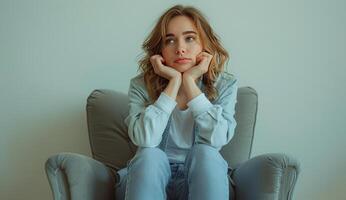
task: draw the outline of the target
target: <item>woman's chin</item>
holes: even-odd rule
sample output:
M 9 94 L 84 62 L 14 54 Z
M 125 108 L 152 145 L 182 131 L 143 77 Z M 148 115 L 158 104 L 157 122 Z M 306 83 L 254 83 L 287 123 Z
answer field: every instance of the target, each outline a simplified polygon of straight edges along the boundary
M 181 64 L 174 66 L 174 69 L 182 73 L 188 70 L 192 67 L 191 64 L 187 63 L 188 64 Z

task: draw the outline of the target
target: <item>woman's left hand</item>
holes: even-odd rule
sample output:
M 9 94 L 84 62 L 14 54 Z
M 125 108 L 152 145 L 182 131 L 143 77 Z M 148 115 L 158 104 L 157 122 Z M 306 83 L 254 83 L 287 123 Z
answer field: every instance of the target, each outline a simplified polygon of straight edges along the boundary
M 183 73 L 183 77 L 186 78 L 191 78 L 194 80 L 198 79 L 200 76 L 207 72 L 211 61 L 213 57 L 214 56 L 206 52 L 202 52 L 197 55 L 196 60 L 197 65 L 196 65 L 192 67 L 188 70 Z

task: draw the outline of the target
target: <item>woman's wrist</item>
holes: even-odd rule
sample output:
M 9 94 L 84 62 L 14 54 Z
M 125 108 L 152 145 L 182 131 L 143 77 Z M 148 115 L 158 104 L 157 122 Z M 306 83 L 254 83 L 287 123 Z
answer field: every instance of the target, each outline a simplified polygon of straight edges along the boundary
M 176 99 L 177 94 L 180 87 L 182 83 L 182 79 L 181 76 L 177 76 L 175 77 L 174 77 L 170 79 L 168 84 L 164 91 L 167 95 L 174 99 Z
M 202 93 L 198 86 L 197 87 L 196 80 L 190 76 L 183 76 L 182 85 L 187 96 L 188 101 L 189 101 L 200 94 L 201 93 Z
M 169 79 L 170 82 L 173 78 L 175 81 L 181 81 L 182 79 L 182 74 L 181 73 L 177 73 L 177 74 Z

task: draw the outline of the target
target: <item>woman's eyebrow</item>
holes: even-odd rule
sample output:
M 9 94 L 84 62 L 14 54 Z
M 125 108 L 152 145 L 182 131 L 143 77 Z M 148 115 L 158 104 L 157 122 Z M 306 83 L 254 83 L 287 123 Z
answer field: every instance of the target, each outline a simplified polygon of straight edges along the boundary
M 194 31 L 185 31 L 184 30 L 183 35 L 190 34 L 198 34 Z M 166 37 L 172 36 L 176 36 L 172 33 L 168 33 L 167 35 L 166 33 Z

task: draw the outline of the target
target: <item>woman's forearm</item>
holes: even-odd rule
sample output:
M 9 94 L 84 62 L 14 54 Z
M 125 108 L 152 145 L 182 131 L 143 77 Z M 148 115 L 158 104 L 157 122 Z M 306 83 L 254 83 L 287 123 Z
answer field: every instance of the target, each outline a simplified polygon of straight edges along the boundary
M 182 82 L 182 78 L 180 77 L 177 77 L 170 79 L 169 82 L 167 86 L 163 92 L 169 96 L 174 99 L 176 99 L 178 92 Z
M 197 87 L 196 81 L 192 78 L 188 76 L 183 76 L 183 80 L 182 82 L 185 93 L 188 101 L 192 100 L 194 98 L 200 94 L 202 93 L 198 86 Z

